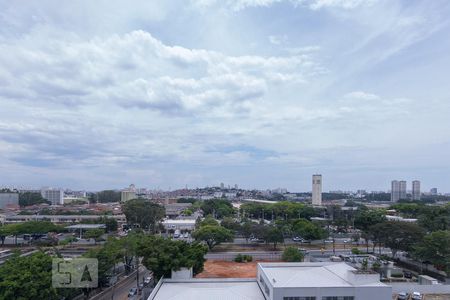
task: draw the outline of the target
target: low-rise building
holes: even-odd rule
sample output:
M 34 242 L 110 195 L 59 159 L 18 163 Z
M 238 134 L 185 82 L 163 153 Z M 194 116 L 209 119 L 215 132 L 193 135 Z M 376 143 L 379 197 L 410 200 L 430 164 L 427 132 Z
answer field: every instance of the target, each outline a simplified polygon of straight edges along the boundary
M 147 300 L 159 300 L 163 299 L 182 300 L 221 299 L 246 300 L 252 299 L 279 300 L 392 300 L 392 287 L 379 282 L 379 273 L 358 270 L 342 262 L 338 263 L 330 262 L 321 262 L 319 263 L 259 263 L 257 267 L 257 279 L 194 279 L 190 278 L 182 279 L 161 279 Z
M 167 230 L 173 230 L 188 231 L 190 232 L 195 230 L 196 220 L 194 219 L 167 219 L 162 222 L 162 223 L 166 231 Z

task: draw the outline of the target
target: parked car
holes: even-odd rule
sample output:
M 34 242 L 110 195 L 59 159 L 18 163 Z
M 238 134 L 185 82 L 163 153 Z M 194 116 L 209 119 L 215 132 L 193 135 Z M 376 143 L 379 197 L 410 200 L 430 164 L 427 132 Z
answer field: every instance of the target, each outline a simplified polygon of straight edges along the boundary
M 397 300 L 407 300 L 409 298 L 409 294 L 405 292 L 399 292 L 397 298 Z
M 185 232 L 187 233 L 184 233 L 183 237 L 185 238 L 189 238 L 189 233 Z
M 291 239 L 295 242 L 302 242 L 305 240 L 303 238 L 296 236 L 297 237 L 294 237 Z
M 309 252 L 310 251 L 304 248 L 298 248 L 298 250 L 304 254 L 308 254 Z
M 412 272 L 408 271 L 404 271 L 403 273 L 405 278 L 411 279 L 413 276 Z
M 145 283 L 146 285 L 150 283 L 152 279 L 152 277 L 151 276 L 147 276 L 144 281 L 144 285 Z
M 326 243 L 333 243 L 334 242 L 333 239 L 327 239 L 323 241 Z
M 250 238 L 249 241 L 253 243 L 262 243 L 265 241 L 263 240 L 258 238 L 252 237 L 254 238 Z
M 411 299 L 414 300 L 422 300 L 422 296 L 420 292 L 413 292 L 412 295 Z
M 136 294 L 137 296 L 138 290 L 136 287 L 134 287 L 130 289 L 128 294 L 128 298 L 131 298 L 135 296 Z

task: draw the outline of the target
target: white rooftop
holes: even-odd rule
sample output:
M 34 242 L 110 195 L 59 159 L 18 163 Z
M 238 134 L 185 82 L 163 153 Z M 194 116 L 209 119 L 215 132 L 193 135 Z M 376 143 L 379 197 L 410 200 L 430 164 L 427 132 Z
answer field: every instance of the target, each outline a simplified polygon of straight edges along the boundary
M 195 219 L 168 219 L 163 221 L 164 224 L 191 224 L 195 225 L 196 221 Z
M 370 277 L 362 281 L 355 281 L 353 273 L 355 269 L 345 263 L 325 263 L 261 263 L 260 265 L 262 270 L 266 275 L 270 282 L 275 287 L 337 287 L 368 286 L 373 286 L 384 285 L 375 276 L 369 275 Z M 363 273 L 361 276 L 367 277 Z
M 224 300 L 265 300 L 265 299 L 257 283 L 254 279 L 206 279 L 176 280 L 164 279 L 161 285 L 152 298 L 152 295 L 147 299 L 152 300 L 201 300 L 205 299 Z

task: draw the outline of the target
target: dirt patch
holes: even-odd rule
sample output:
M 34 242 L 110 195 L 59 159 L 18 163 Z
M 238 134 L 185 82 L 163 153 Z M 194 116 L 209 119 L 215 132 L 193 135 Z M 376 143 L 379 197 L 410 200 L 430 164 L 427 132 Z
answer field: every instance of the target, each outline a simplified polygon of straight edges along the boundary
M 441 295 L 427 294 L 429 295 L 425 295 L 424 299 L 427 300 L 448 300 L 450 299 L 450 295 Z
M 256 278 L 257 268 L 257 263 L 263 261 L 257 261 L 244 263 L 240 263 L 225 261 L 207 260 L 204 265 L 204 271 L 196 276 L 196 278 Z

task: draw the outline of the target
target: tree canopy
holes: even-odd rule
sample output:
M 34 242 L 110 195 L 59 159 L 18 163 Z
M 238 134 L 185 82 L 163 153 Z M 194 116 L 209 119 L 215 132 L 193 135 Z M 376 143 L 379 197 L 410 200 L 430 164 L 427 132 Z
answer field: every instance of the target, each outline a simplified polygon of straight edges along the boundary
M 450 274 L 450 230 L 433 232 L 425 236 L 418 244 L 415 248 L 414 254 L 418 257 L 423 261 L 429 261 L 440 270 L 444 270 L 448 274 Z
M 192 233 L 192 237 L 193 237 L 198 241 L 204 241 L 207 245 L 210 250 L 215 246 L 221 243 L 226 242 L 231 242 L 233 239 L 233 233 L 229 230 L 221 226 L 213 225 L 205 225 L 201 226 Z
M 122 207 L 124 213 L 127 219 L 127 224 L 138 224 L 141 229 L 148 230 L 154 234 L 157 230 L 159 221 L 165 217 L 165 211 L 164 207 L 158 204 L 147 201 L 149 200 L 139 199 L 133 199 L 124 203 Z
M 396 222 L 387 221 L 377 224 L 373 225 L 369 231 L 369 233 L 371 229 L 373 231 L 384 232 L 384 235 L 382 235 L 381 240 L 387 247 L 391 248 L 394 257 L 399 250 L 408 251 L 413 250 L 415 245 L 419 243 L 422 239 L 424 235 L 424 231 L 421 227 L 414 223 Z
M 23 193 L 19 193 L 19 204 L 21 207 L 33 205 L 42 203 L 46 203 L 50 204 L 51 202 L 42 197 L 43 196 L 39 193 L 35 192 L 25 192 Z
M 205 215 L 212 215 L 214 218 L 221 219 L 224 217 L 230 216 L 234 214 L 234 210 L 232 206 L 231 202 L 225 199 L 212 199 L 210 200 L 206 200 L 201 203 L 201 208 Z
M 5 300 L 13 300 L 40 299 L 57 300 L 65 297 L 69 298 L 74 297 L 77 291 L 73 289 L 56 289 L 52 287 L 52 258 L 41 251 L 28 256 L 22 257 L 16 254 L 0 266 L 0 299 Z
M 304 258 L 304 254 L 295 247 L 291 246 L 287 246 L 283 252 L 282 256 L 282 260 L 286 262 L 302 262 Z

